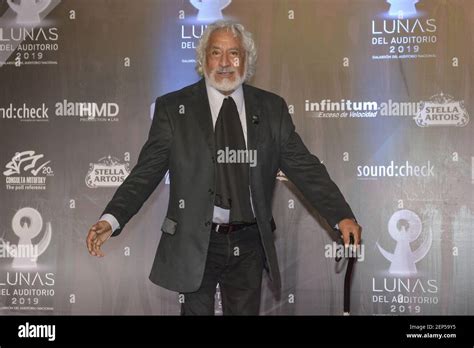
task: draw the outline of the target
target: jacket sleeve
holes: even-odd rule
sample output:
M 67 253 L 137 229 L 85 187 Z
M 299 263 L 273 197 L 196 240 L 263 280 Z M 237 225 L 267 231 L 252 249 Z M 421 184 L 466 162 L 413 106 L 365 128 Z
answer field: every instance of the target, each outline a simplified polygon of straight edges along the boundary
M 280 147 L 280 168 L 296 186 L 310 203 L 325 218 L 333 229 L 340 220 L 347 218 L 354 218 L 354 214 L 337 186 L 331 179 L 325 167 L 316 156 L 310 153 L 298 134 L 297 134 L 285 101 L 281 99 Z
M 147 140 L 141 149 L 137 163 L 132 170 L 129 175 L 118 188 L 113 197 L 106 207 L 102 214 L 111 214 L 116 218 L 121 228 L 114 231 L 112 236 L 118 236 L 126 224 L 138 211 L 160 182 L 168 169 L 169 163 L 169 155 L 172 138 L 172 125 L 164 104 L 161 98 L 156 98 L 154 116 Z

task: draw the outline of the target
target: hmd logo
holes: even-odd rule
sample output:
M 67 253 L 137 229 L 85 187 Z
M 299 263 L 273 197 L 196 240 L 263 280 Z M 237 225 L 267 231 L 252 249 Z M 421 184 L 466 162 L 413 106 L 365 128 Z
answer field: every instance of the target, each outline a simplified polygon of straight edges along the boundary
M 30 324 L 27 321 L 25 325 L 19 325 L 18 330 L 18 338 L 46 338 L 50 341 L 55 341 L 55 325 L 38 325 Z

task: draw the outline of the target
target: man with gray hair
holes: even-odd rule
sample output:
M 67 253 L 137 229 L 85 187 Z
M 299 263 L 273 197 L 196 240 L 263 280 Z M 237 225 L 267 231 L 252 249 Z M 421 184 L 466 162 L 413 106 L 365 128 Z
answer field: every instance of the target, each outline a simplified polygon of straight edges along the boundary
M 203 78 L 195 84 L 157 98 L 154 116 L 148 138 L 131 173 L 117 190 L 97 223 L 92 226 L 87 237 L 87 246 L 92 256 L 104 256 L 101 247 L 110 236 L 117 236 L 154 190 L 169 169 L 170 195 L 167 213 L 161 228 L 162 233 L 149 278 L 154 284 L 185 294 L 180 313 L 184 315 L 213 315 L 216 288 L 219 283 L 224 315 L 258 315 L 260 305 L 262 274 L 264 269 L 268 272 L 276 294 L 280 293 L 281 283 L 273 237 L 276 226 L 270 209 L 277 172 L 281 169 L 329 223 L 340 231 L 347 245 L 352 233 L 356 245 L 360 243 L 361 231 L 348 204 L 319 159 L 310 153 L 296 132 L 285 102 L 280 96 L 245 84 L 255 72 L 256 50 L 251 34 L 240 24 L 228 21 L 218 21 L 206 27 L 197 49 L 197 71 Z

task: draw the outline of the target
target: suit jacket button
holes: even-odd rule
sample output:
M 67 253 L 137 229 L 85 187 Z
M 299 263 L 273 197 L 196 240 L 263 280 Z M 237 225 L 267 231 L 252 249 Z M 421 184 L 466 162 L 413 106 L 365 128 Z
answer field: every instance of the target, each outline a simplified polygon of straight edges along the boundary
M 209 188 L 208 193 L 212 195 L 214 192 L 211 188 L 210 190 Z
M 205 224 L 205 226 L 209 226 L 210 225 L 210 221 L 206 221 Z

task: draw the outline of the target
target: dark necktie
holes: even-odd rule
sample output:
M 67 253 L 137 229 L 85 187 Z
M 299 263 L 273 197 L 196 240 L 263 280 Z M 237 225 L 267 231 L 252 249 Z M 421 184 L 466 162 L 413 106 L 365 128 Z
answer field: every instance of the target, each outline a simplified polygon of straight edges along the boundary
M 231 97 L 224 98 L 215 126 L 215 139 L 217 154 L 217 166 L 216 188 L 215 205 L 225 209 L 230 209 L 230 216 L 229 223 L 247 223 L 255 221 L 251 207 L 250 201 L 249 182 L 249 163 L 231 163 L 239 159 L 238 150 L 246 150 L 245 141 L 238 111 L 235 102 Z M 225 155 L 231 155 L 233 152 L 235 156 L 233 158 Z

